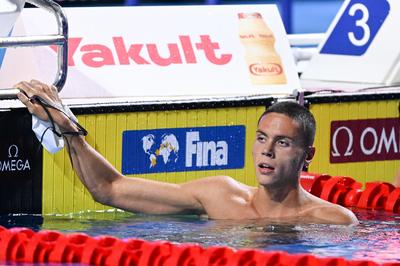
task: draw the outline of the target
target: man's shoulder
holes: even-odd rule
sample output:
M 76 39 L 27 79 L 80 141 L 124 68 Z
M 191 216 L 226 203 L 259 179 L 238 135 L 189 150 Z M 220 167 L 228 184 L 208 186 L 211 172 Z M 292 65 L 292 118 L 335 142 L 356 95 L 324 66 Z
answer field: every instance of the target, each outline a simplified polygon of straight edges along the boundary
M 232 177 L 230 176 L 222 175 L 218 175 L 216 176 L 209 176 L 198 179 L 195 182 L 199 183 L 212 184 L 236 186 L 237 185 L 245 185 Z
M 254 188 L 238 181 L 234 178 L 230 176 L 220 175 L 216 176 L 210 176 L 201 178 L 190 182 L 192 187 L 199 193 L 205 194 L 203 196 L 208 195 L 211 193 L 215 193 L 221 195 L 227 194 L 234 195 L 239 195 L 243 196 L 250 195 L 254 189 Z
M 358 224 L 358 220 L 352 211 L 342 206 L 325 201 L 317 202 L 314 207 L 310 208 L 310 212 L 315 219 L 328 223 L 335 224 L 340 224 L 347 225 Z

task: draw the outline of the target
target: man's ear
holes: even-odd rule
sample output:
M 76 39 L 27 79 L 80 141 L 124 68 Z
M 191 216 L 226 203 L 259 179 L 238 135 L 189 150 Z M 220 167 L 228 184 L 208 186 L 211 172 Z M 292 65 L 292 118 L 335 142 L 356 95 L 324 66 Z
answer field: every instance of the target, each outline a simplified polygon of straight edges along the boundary
M 305 162 L 308 166 L 309 162 L 310 164 L 315 154 L 315 147 L 311 146 L 307 148 Z

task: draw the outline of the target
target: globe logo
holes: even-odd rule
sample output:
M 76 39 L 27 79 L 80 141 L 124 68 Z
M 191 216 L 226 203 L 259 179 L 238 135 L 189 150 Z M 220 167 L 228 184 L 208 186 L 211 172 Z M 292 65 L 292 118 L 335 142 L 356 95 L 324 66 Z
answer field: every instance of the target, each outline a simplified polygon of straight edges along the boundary
M 149 168 L 153 168 L 160 162 L 164 163 L 165 166 L 172 163 L 176 163 L 178 159 L 179 144 L 175 135 L 173 134 L 163 134 L 159 142 L 153 134 L 148 134 L 141 139 L 143 149 L 144 153 L 148 155 L 149 163 Z

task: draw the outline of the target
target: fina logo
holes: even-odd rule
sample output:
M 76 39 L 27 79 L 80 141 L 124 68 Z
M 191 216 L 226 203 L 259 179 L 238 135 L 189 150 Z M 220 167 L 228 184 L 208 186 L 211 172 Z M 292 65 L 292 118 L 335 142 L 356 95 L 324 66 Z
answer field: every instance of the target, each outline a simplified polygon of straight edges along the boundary
M 193 132 L 188 132 L 186 136 L 186 154 L 185 167 L 192 167 L 192 157 L 194 156 L 196 159 L 196 166 L 199 167 L 211 165 L 212 166 L 222 166 L 228 164 L 228 143 L 225 141 L 210 141 L 200 142 L 200 135 L 198 131 Z
M 243 168 L 244 164 L 245 126 L 220 126 L 218 127 L 177 128 L 146 130 L 136 130 L 123 132 L 122 163 L 122 174 L 133 174 L 167 172 L 193 171 L 206 170 L 231 169 Z

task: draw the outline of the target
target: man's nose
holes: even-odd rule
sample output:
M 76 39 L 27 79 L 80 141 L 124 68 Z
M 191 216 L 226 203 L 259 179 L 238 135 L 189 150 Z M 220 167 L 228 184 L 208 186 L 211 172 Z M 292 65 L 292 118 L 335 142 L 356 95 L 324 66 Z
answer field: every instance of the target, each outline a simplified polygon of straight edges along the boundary
M 265 143 L 265 144 L 262 151 L 262 155 L 266 155 L 265 156 L 273 158 L 274 156 L 274 148 L 273 144 L 269 143 Z

